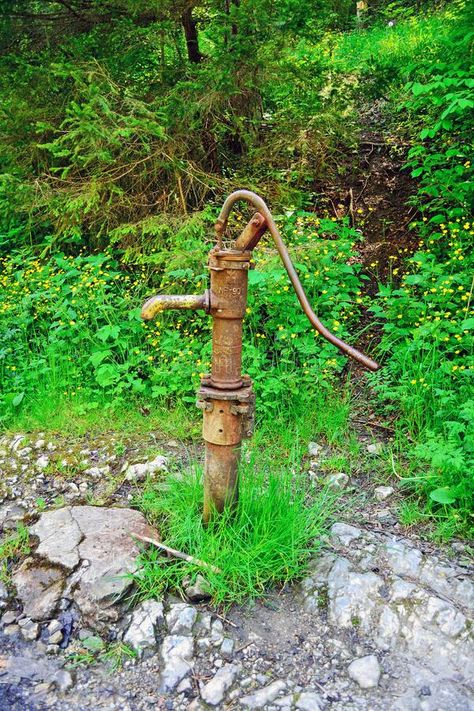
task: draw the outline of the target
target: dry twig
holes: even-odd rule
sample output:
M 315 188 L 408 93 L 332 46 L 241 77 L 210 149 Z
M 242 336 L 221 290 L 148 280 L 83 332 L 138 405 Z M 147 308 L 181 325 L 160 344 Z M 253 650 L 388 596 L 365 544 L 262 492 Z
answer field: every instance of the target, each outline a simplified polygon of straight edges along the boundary
M 222 573 L 222 570 L 213 565 L 177 550 L 170 547 L 156 540 L 149 537 L 136 534 L 130 534 L 132 537 L 144 542 L 154 545 L 172 556 L 184 560 L 200 567 L 206 568 L 215 573 Z

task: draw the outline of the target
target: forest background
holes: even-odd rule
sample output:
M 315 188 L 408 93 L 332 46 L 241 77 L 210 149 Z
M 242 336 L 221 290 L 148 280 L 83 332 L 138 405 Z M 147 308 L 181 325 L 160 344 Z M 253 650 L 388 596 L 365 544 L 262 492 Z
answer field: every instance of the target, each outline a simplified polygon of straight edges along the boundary
M 158 0 L 0 0 L 0 423 L 7 430 L 29 429 L 162 428 L 183 434 L 198 431 L 193 394 L 210 358 L 210 325 L 207 316 L 169 312 L 149 325 L 140 321 L 140 305 L 152 293 L 200 293 L 207 279 L 206 254 L 212 243 L 212 226 L 224 197 L 241 186 L 260 193 L 272 208 L 310 298 L 323 322 L 341 337 L 369 352 L 384 365 L 377 374 L 363 374 L 310 329 L 272 245 L 265 239 L 256 252 L 245 329 L 244 363 L 256 386 L 259 428 L 317 433 L 335 445 L 334 469 L 365 467 L 356 431 L 363 425 L 388 443 L 376 466 L 383 481 L 396 477 L 406 495 L 398 509 L 402 524 L 423 526 L 428 534 L 443 539 L 471 531 L 474 459 L 473 328 L 472 118 L 473 114 L 472 12 L 464 1 L 436 2 L 429 0 L 369 0 L 368 5 L 345 0 Z M 396 177 L 381 190 L 380 161 Z M 231 227 L 235 232 L 248 216 L 242 210 Z

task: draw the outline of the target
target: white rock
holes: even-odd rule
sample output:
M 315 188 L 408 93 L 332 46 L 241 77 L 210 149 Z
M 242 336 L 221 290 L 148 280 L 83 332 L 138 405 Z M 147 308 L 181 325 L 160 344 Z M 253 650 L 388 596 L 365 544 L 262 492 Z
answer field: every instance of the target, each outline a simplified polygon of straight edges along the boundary
M 30 620 L 29 619 L 28 624 L 21 626 L 21 633 L 25 640 L 32 641 L 36 640 L 39 634 L 39 625 Z
M 56 565 L 52 566 L 44 563 L 38 565 L 34 559 L 29 557 L 25 559 L 13 575 L 12 579 L 17 591 L 17 595 L 23 603 L 23 611 L 26 615 L 34 620 L 48 619 L 53 615 L 61 597 L 64 585 L 64 571 Z
M 212 622 L 211 629 L 211 641 L 214 646 L 218 646 L 221 645 L 224 639 L 224 630 L 222 622 L 218 619 Z
M 9 625 L 13 623 L 17 620 L 18 616 L 17 612 L 12 610 L 8 610 L 10 611 L 5 612 L 2 617 L 0 621 L 1 626 Z
M 99 479 L 107 476 L 110 472 L 110 465 L 105 465 L 101 467 L 94 466 L 84 470 L 84 474 L 88 474 L 90 476 L 95 479 Z
M 79 489 L 77 485 L 73 482 L 70 482 L 68 485 L 69 493 L 71 496 L 72 497 L 77 496 L 79 493 Z
M 211 592 L 210 584 L 202 575 L 198 574 L 194 583 L 194 584 L 185 587 L 185 593 L 188 599 L 193 602 L 200 602 L 206 600 L 208 600 L 212 597 Z
M 47 557 L 51 562 L 59 564 L 69 569 L 76 567 L 79 562 L 79 555 L 78 546 L 83 536 L 78 524 L 71 515 L 71 509 L 68 507 L 48 512 L 42 515 L 36 524 L 31 527 L 29 532 L 38 537 L 40 542 L 36 551 L 37 555 Z M 61 531 L 67 535 L 57 535 Z
M 50 635 L 48 639 L 48 643 L 51 644 L 58 645 L 62 642 L 63 638 L 62 630 L 58 630 L 51 634 Z
M 331 528 L 331 536 L 338 539 L 344 546 L 348 546 L 355 540 L 362 536 L 362 531 L 356 527 L 343 523 L 335 523 Z
M 61 597 L 72 597 L 79 608 L 84 625 L 93 625 L 98 629 L 107 625 L 108 621 L 117 619 L 120 612 L 116 604 L 133 584 L 132 574 L 136 571 L 140 547 L 133 535 L 155 538 L 160 535 L 147 524 L 143 515 L 135 510 L 124 508 L 107 508 L 91 506 L 74 506 L 43 513 L 31 530 L 41 539 L 35 557 L 25 560 L 12 577 L 26 614 L 36 620 L 51 619 Z
M 384 547 L 384 551 L 390 567 L 395 574 L 399 576 L 407 576 L 415 579 L 419 573 L 419 569 L 422 558 L 422 554 L 420 550 L 413 548 L 398 541 L 393 540 L 386 543 Z
M 52 680 L 58 689 L 63 693 L 73 686 L 73 679 L 71 675 L 68 671 L 64 670 L 60 670 L 53 676 Z
M 179 694 L 187 692 L 192 690 L 193 689 L 193 685 L 190 679 L 188 678 L 184 678 L 179 684 L 176 689 L 176 693 Z
M 375 497 L 378 501 L 382 501 L 390 497 L 394 492 L 394 491 L 393 487 L 387 486 L 379 486 L 374 489 L 374 495 Z
M 281 680 L 278 680 L 251 694 L 244 696 L 239 700 L 242 705 L 252 709 L 257 709 L 264 708 L 267 704 L 271 704 L 286 688 L 285 682 Z
M 190 635 L 197 617 L 197 612 L 195 608 L 185 603 L 178 603 L 171 606 L 166 616 L 166 624 L 171 635 Z
M 36 461 L 36 462 L 35 466 L 39 469 L 43 470 L 44 469 L 48 466 L 49 462 L 49 457 L 45 455 L 41 455 Z
M 234 664 L 228 664 L 219 669 L 211 680 L 201 688 L 201 696 L 205 702 L 213 706 L 220 704 L 223 700 L 226 693 L 232 685 L 239 671 L 239 667 Z
M 48 624 L 47 629 L 49 634 L 51 635 L 58 631 L 62 631 L 62 626 L 61 622 L 58 621 L 60 620 L 53 620 Z
M 358 684 L 361 688 L 366 689 L 377 687 L 380 677 L 381 671 L 379 663 L 375 655 L 369 655 L 355 660 L 348 666 L 348 674 L 350 678 Z
M 168 462 L 167 458 L 159 454 L 155 459 L 148 462 L 129 465 L 126 471 L 126 479 L 130 481 L 141 481 L 145 479 L 147 475 L 153 474 L 158 471 L 166 471 Z
M 388 651 L 397 639 L 400 631 L 400 621 L 397 615 L 392 611 L 390 607 L 387 606 L 383 608 L 379 621 L 379 633 L 376 639 L 378 647 Z
M 466 627 L 467 620 L 463 614 L 457 610 L 448 602 L 435 597 L 430 597 L 426 606 L 426 619 L 430 621 L 435 621 L 438 626 L 445 635 L 453 638 L 459 635 Z
M 315 442 L 309 442 L 308 447 L 308 454 L 312 457 L 319 457 L 322 451 L 323 451 L 323 447 L 317 443 Z
M 234 648 L 234 640 L 230 638 L 224 638 L 220 648 L 220 652 L 224 658 L 228 659 L 232 657 L 233 652 Z
M 375 442 L 377 443 L 372 443 L 367 445 L 367 452 L 370 454 L 376 455 L 380 455 L 383 451 L 384 446 L 382 442 Z
M 332 623 L 345 628 L 353 627 L 355 618 L 364 632 L 370 631 L 372 624 L 372 617 L 380 602 L 379 590 L 383 584 L 383 579 L 372 572 L 360 573 L 352 571 L 349 561 L 344 558 L 338 558 L 334 564 L 328 576 L 329 618 Z
M 349 482 L 349 477 L 345 472 L 341 472 L 331 474 L 327 477 L 326 482 L 329 487 L 333 489 L 342 489 L 346 487 Z
M 197 628 L 206 632 L 207 632 L 211 630 L 212 618 L 211 614 L 206 612 L 206 613 L 201 614 L 201 615 L 197 622 Z
M 11 625 L 6 625 L 3 630 L 3 634 L 9 636 L 13 636 L 17 634 L 20 630 L 20 629 L 19 625 L 15 624 L 9 624 Z
M 321 711 L 323 708 L 323 703 L 320 696 L 313 692 L 302 692 L 299 696 L 297 700 L 295 705 L 297 709 L 301 709 L 303 711 Z
M 155 635 L 156 629 L 164 622 L 163 605 L 160 601 L 152 600 L 146 600 L 139 605 L 133 612 L 130 625 L 124 637 L 124 642 L 129 645 L 141 656 L 146 649 L 153 648 L 156 644 L 156 639 Z
M 160 676 L 160 689 L 164 692 L 169 693 L 187 676 L 191 674 L 193 666 L 193 638 L 188 636 L 171 635 L 164 638 L 161 649 L 161 653 L 163 660 L 163 666 Z

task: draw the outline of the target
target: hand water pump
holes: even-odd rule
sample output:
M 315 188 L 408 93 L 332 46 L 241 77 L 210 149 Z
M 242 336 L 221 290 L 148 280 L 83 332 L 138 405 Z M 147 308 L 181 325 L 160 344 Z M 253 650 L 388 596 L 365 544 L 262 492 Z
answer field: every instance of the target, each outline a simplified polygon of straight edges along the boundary
M 201 295 L 174 296 L 160 295 L 151 298 L 142 306 L 142 319 L 150 320 L 163 311 L 169 309 L 201 309 L 213 318 L 211 374 L 203 376 L 197 395 L 197 406 L 203 410 L 203 438 L 205 443 L 204 498 L 203 519 L 207 523 L 214 512 L 222 512 L 225 507 L 235 505 L 238 495 L 238 469 L 242 439 L 252 436 L 254 415 L 255 398 L 250 377 L 241 374 L 242 344 L 242 326 L 247 304 L 248 271 L 253 250 L 266 230 L 271 234 L 302 308 L 312 325 L 324 338 L 371 371 L 378 370 L 378 364 L 332 334 L 319 320 L 312 309 L 272 216 L 265 202 L 253 192 L 240 190 L 233 193 L 226 199 L 215 226 L 217 242 L 209 254 L 210 288 Z M 223 238 L 231 209 L 240 199 L 249 203 L 258 210 L 230 249 L 223 246 Z

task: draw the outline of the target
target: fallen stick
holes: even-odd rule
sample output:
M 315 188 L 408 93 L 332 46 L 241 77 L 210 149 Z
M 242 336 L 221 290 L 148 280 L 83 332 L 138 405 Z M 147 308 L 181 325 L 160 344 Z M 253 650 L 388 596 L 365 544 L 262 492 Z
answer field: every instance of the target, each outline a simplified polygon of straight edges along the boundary
M 222 570 L 213 565 L 177 550 L 174 549 L 154 539 L 137 534 L 131 534 L 132 537 L 144 542 L 151 544 L 161 549 L 170 555 L 194 564 L 200 567 L 206 568 L 215 573 L 222 573 Z

